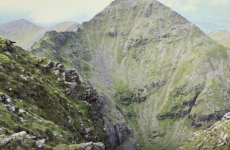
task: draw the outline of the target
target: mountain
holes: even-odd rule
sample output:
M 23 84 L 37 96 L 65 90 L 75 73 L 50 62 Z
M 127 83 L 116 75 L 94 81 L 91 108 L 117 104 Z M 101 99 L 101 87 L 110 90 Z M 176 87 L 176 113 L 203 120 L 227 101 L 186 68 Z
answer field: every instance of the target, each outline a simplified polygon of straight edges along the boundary
M 21 20 L 17 20 L 13 21 L 0 25 L 0 36 L 17 42 L 18 46 L 20 46 L 24 49 L 28 50 L 29 51 L 32 46 L 33 45 L 41 39 L 47 31 L 55 31 L 59 32 L 68 31 L 73 31 L 77 30 L 79 24 L 75 22 L 63 22 L 56 25 L 50 28 L 44 28 L 36 25 L 26 20 L 22 19 Z
M 46 31 L 46 29 L 33 24 L 23 19 L 19 20 L 17 20 L 0 25 L 0 36 L 4 38 L 10 39 L 17 42 L 19 46 L 23 47 L 25 49 L 30 49 L 32 45 L 40 39 L 42 38 Z
M 108 133 L 104 131 L 104 124 L 102 120 L 102 113 L 101 104 L 103 99 L 101 97 L 91 86 L 80 81 L 79 77 L 75 70 L 71 69 L 66 70 L 62 64 L 50 60 L 46 58 L 33 58 L 24 50 L 17 46 L 13 46 L 13 42 L 5 39 L 0 39 L 0 117 L 0 150 L 42 149 L 49 150 L 65 150 L 69 149 L 82 150 L 102 150 L 106 147 L 108 150 L 110 145 L 106 144 L 106 138 L 108 137 Z
M 78 25 L 78 23 L 69 21 L 70 22 L 63 22 L 56 25 L 48 29 L 48 31 L 52 31 L 63 32 L 69 30 L 69 27 L 70 29 L 73 25 L 74 26 Z
M 226 31 L 221 31 L 214 34 L 210 35 L 211 38 L 218 42 L 218 43 L 223 45 L 229 48 L 230 48 L 230 31 L 228 31 L 224 30 Z
M 112 127 L 116 128 L 124 125 L 130 125 L 132 132 L 128 137 L 117 142 L 111 137 L 109 138 L 114 148 L 121 149 L 165 149 L 169 150 L 178 148 L 181 143 L 186 140 L 196 131 L 210 126 L 217 121 L 220 120 L 225 113 L 230 111 L 230 101 L 228 77 L 230 76 L 229 67 L 230 62 L 228 49 L 218 44 L 201 31 L 199 28 L 177 13 L 155 0 L 116 0 L 89 21 L 84 23 L 79 27 L 78 32 L 49 32 L 33 47 L 32 54 L 35 56 L 46 56 L 54 60 L 62 63 L 67 67 L 74 67 L 78 68 L 78 73 L 85 78 L 107 96 L 109 101 L 113 105 L 109 105 L 110 113 L 107 112 L 107 121 L 104 123 L 110 122 L 113 126 L 105 129 L 112 134 Z M 117 110 L 121 112 L 122 116 L 113 115 Z M 125 118 L 125 123 L 123 120 L 119 123 L 119 118 Z

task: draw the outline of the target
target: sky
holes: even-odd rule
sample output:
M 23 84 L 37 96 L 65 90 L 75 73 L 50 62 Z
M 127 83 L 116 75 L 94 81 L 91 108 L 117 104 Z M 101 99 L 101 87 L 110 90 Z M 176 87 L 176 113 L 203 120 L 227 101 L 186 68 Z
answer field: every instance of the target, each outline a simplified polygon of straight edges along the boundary
M 90 20 L 92 17 L 102 10 L 114 0 L 95 0 L 97 1 L 89 0 L 0 0 L 0 24 L 2 24 L 14 20 L 25 19 L 38 25 L 45 27 L 49 27 L 55 24 L 65 21 L 74 21 L 80 23 Z M 230 0 L 158 0 L 179 13 L 190 21 L 194 23 L 204 31 L 205 33 L 210 34 L 216 32 L 220 30 L 230 30 Z

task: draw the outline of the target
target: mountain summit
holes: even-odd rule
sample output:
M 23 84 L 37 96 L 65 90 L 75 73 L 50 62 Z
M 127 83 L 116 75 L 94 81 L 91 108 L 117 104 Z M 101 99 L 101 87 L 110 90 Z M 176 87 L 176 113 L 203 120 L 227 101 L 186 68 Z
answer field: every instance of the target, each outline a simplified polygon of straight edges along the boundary
M 55 31 L 60 32 L 69 31 L 73 31 L 77 30 L 79 24 L 78 23 L 69 21 L 70 22 L 63 22 L 53 26 L 49 28 L 44 28 L 36 25 L 26 20 L 22 19 L 13 21 L 0 25 L 0 36 L 17 42 L 18 45 L 27 50 L 30 50 L 33 44 L 37 42 L 44 36 L 47 31 Z
M 31 47 L 32 45 L 40 39 L 42 38 L 46 31 L 46 29 L 42 27 L 40 27 L 26 20 L 22 19 L 21 20 L 17 20 L 13 21 L 0 25 L 0 36 L 15 41 L 21 46 L 26 49 L 32 48 Z

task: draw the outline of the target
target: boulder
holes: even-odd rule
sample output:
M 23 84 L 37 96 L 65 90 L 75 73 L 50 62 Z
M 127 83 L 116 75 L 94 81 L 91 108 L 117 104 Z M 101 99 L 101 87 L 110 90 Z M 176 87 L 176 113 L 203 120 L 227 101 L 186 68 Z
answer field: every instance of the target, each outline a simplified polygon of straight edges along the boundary
M 93 148 L 93 142 L 89 142 L 87 143 L 81 144 L 81 148 L 84 150 L 92 150 Z
M 94 143 L 93 148 L 93 150 L 104 150 L 105 149 L 105 145 L 103 143 L 99 142 L 98 143 Z
M 12 141 L 14 139 L 12 138 L 3 138 L 5 139 L 0 139 L 0 140 L 2 144 L 6 144 Z
M 36 147 L 40 149 L 42 149 L 45 145 L 45 139 L 40 139 L 42 140 L 37 140 L 35 143 Z
M 10 135 L 13 137 L 25 136 L 27 133 L 28 132 L 22 131 L 21 132 Z

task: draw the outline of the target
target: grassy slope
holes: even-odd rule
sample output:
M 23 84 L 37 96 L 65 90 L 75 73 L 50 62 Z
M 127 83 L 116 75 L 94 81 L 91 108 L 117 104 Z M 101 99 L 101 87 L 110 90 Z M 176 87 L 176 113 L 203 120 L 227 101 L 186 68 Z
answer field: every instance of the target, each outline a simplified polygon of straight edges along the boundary
M 228 31 L 222 31 L 218 32 L 214 34 L 210 35 L 210 37 L 219 43 L 229 48 L 230 48 L 230 32 Z
M 62 32 L 66 31 L 69 27 L 77 23 L 75 22 L 67 21 L 69 22 L 63 22 L 56 25 L 48 29 L 48 31 L 53 31 Z

